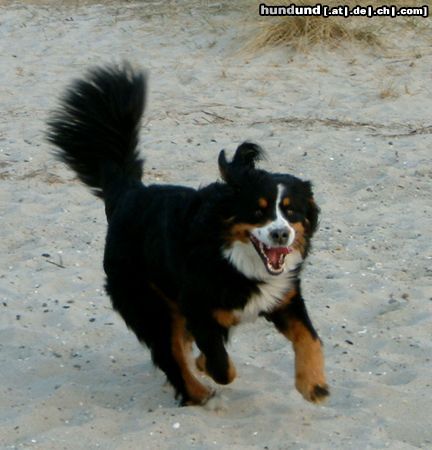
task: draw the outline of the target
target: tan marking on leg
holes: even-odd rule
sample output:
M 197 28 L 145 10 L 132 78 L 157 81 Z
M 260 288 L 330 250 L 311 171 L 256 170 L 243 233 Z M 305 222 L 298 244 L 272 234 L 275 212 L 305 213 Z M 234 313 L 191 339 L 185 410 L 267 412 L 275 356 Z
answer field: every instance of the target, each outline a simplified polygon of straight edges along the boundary
M 191 399 L 190 404 L 203 404 L 211 397 L 213 393 L 211 389 L 201 384 L 193 373 L 189 364 L 192 340 L 191 336 L 187 334 L 185 327 L 185 318 L 177 312 L 173 312 L 172 341 L 172 349 L 174 358 L 178 364 L 188 393 Z
M 213 311 L 213 316 L 218 323 L 222 326 L 226 328 L 229 328 L 238 324 L 239 320 L 232 311 L 223 309 L 217 309 Z
M 197 369 L 211 377 L 212 376 L 208 374 L 206 370 L 206 358 L 204 354 L 200 352 L 200 354 L 196 359 L 195 361 Z M 229 363 L 228 372 L 228 380 L 227 384 L 231 383 L 236 378 L 237 374 L 235 366 L 230 357 L 228 355 L 228 365 Z
M 294 319 L 290 324 L 288 330 L 284 333 L 288 339 L 292 341 L 295 355 L 296 388 L 306 400 L 316 403 L 324 401 L 329 394 L 324 372 L 324 358 L 321 343 L 319 338 L 314 338 L 302 322 Z

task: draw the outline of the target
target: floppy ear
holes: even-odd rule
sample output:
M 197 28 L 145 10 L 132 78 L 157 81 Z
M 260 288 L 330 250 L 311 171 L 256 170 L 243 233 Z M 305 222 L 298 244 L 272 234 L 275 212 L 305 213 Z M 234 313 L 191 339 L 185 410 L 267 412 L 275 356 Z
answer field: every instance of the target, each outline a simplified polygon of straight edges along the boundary
M 306 189 L 307 195 L 306 214 L 306 218 L 309 222 L 309 226 L 310 234 L 313 235 L 317 228 L 318 224 L 318 219 L 320 210 L 315 202 L 312 190 L 312 186 L 311 182 L 307 181 L 303 182 Z
M 253 170 L 255 167 L 255 162 L 264 159 L 264 151 L 259 145 L 248 142 L 243 142 L 237 149 L 231 162 L 229 163 L 226 158 L 225 152 L 223 149 L 220 153 L 218 159 L 219 168 L 222 179 L 229 184 L 235 184 L 239 176 L 249 170 Z

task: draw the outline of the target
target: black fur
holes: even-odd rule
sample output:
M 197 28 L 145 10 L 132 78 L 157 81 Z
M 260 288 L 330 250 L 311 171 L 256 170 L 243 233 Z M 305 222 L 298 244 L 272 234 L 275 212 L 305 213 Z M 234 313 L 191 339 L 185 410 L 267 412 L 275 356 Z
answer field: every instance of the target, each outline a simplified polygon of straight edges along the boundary
M 310 239 L 317 226 L 318 209 L 313 201 L 311 184 L 289 175 L 273 174 L 255 168 L 255 163 L 264 157 L 262 149 L 255 144 L 245 143 L 239 146 L 231 162 L 227 161 L 224 151 L 219 154 L 219 165 L 223 182 L 216 182 L 197 190 L 181 186 L 159 185 L 147 186 L 141 182 L 143 164 L 137 149 L 138 137 L 146 89 L 145 76 L 126 65 L 118 67 L 97 68 L 70 86 L 49 123 L 48 140 L 57 147 L 57 156 L 74 170 L 82 181 L 93 189 L 93 193 L 105 201 L 108 224 L 104 261 L 104 268 L 107 276 L 106 289 L 114 307 L 140 340 L 150 348 L 154 363 L 164 371 L 184 403 L 191 401 L 191 394 L 173 350 L 174 312 L 184 318 L 187 329 L 206 358 L 206 370 L 218 383 L 225 384 L 231 381 L 228 375 L 229 363 L 225 345 L 228 338 L 228 326 L 215 320 L 215 310 L 242 311 L 254 295 L 258 295 L 265 281 L 244 274 L 223 252 L 240 240 L 247 239 L 247 231 L 239 233 L 239 225 L 258 227 L 274 219 L 278 186 L 283 184 L 285 192 L 291 199 L 290 210 L 285 214 L 294 214 L 293 220 L 303 224 L 306 230 L 303 252 L 306 257 Z M 313 331 L 299 292 L 291 311 Z M 300 263 L 288 276 L 286 291 L 299 287 Z M 257 201 L 265 197 L 268 207 L 260 208 Z
M 116 183 L 133 184 L 142 178 L 143 162 L 139 157 L 137 146 L 141 119 L 145 105 L 146 79 L 142 73 L 134 72 L 130 66 L 124 65 L 120 76 L 119 69 L 114 67 L 98 68 L 89 71 L 86 79 L 76 81 L 66 92 L 60 102 L 60 107 L 49 122 L 48 140 L 59 148 L 56 153 L 57 157 L 70 166 L 84 183 L 93 188 L 94 194 L 105 199 L 113 195 L 113 187 L 119 188 Z

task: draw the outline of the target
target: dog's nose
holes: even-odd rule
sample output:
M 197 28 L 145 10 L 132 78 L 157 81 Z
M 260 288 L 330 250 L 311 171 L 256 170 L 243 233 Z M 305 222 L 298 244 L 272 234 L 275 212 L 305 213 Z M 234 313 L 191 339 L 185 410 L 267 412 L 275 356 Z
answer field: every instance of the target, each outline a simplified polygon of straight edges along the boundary
M 270 232 L 270 236 L 274 244 L 282 246 L 286 246 L 288 242 L 290 230 L 286 227 L 282 227 L 284 228 L 279 228 L 275 229 Z

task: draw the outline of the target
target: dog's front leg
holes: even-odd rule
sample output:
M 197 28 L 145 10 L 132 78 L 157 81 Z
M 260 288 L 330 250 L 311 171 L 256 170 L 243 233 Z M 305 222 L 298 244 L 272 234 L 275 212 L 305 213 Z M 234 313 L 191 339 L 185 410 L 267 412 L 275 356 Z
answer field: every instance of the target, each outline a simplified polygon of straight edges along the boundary
M 282 306 L 265 316 L 274 323 L 277 329 L 291 341 L 295 352 L 295 364 L 296 388 L 306 400 L 317 403 L 324 401 L 329 394 L 329 390 L 326 381 L 324 370 L 324 359 L 321 341 L 310 320 L 302 297 L 299 290 L 295 289 L 288 293 Z
M 201 317 L 197 319 L 188 320 L 188 328 L 194 338 L 199 349 L 202 353 L 197 360 L 197 367 L 208 374 L 213 380 L 219 384 L 225 385 L 231 383 L 234 379 L 236 375 L 235 367 L 230 358 L 225 348 L 225 343 L 227 339 L 228 328 L 222 326 L 211 317 L 205 318 Z

